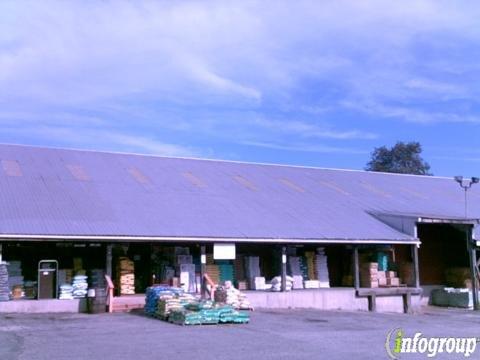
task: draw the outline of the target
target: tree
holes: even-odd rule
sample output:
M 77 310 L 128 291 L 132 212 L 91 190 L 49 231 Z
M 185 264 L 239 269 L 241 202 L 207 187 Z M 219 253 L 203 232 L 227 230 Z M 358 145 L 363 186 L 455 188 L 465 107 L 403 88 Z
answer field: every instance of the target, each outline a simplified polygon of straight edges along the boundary
M 397 142 L 393 147 L 389 148 L 385 146 L 375 148 L 371 155 L 371 160 L 367 163 L 366 170 L 369 171 L 423 175 L 432 175 L 429 171 L 431 166 L 425 161 L 421 157 L 422 148 L 420 142 L 410 142 L 406 143 L 402 142 Z

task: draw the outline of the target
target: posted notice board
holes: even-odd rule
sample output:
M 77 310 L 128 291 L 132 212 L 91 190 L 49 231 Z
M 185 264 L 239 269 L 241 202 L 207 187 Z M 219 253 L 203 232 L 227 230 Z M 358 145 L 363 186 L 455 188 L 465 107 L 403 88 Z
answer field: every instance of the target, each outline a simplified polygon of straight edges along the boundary
M 231 260 L 235 259 L 236 255 L 236 251 L 235 244 L 229 243 L 214 243 L 213 254 L 215 260 Z

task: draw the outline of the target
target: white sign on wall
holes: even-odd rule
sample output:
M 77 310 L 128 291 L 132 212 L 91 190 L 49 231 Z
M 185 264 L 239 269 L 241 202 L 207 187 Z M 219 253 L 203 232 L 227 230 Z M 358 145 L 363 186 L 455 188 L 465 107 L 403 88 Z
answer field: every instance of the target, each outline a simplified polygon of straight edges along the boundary
M 235 259 L 236 255 L 236 251 L 235 244 L 229 243 L 215 243 L 213 249 L 213 255 L 215 260 L 231 260 Z

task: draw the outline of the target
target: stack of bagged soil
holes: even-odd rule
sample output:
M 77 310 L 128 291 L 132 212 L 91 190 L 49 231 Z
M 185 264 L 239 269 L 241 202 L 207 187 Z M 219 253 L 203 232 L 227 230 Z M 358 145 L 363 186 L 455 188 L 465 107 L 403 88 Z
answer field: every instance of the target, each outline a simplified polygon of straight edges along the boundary
M 8 274 L 6 263 L 2 262 L 0 262 L 0 301 L 9 301 L 10 299 L 9 295 L 10 291 L 9 287 Z

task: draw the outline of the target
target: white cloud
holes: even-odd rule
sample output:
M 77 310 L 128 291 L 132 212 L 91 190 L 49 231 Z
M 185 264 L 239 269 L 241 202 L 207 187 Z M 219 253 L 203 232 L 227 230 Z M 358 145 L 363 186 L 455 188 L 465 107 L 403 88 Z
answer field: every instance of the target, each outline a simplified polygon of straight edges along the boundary
M 0 45 L 0 81 L 4 97 L 19 97 L 51 102 L 83 103 L 120 97 L 138 93 L 157 93 L 160 98 L 166 93 L 187 99 L 223 94 L 244 97 L 258 101 L 266 94 L 288 92 L 305 76 L 320 78 L 338 74 L 339 84 L 348 83 L 373 92 L 370 81 L 374 79 L 376 91 L 386 90 L 392 81 L 405 77 L 401 83 L 420 91 L 450 91 L 459 85 L 445 83 L 439 88 L 433 79 L 412 79 L 410 72 L 411 44 L 422 34 L 449 32 L 461 37 L 479 38 L 474 26 L 480 9 L 476 6 L 460 2 L 455 4 L 430 0 L 391 3 L 377 1 L 276 2 L 276 7 L 261 1 L 238 3 L 212 1 L 207 3 L 193 2 L 129 2 L 125 1 L 79 2 L 5 2 L 1 6 L 2 14 Z M 364 66 L 368 66 L 369 76 L 365 76 Z M 398 76 L 392 76 L 392 71 L 397 71 Z
M 181 154 L 198 153 L 188 147 L 175 148 L 175 141 L 163 141 L 163 130 L 206 135 L 228 141 L 237 138 L 277 145 L 287 135 L 293 142 L 315 148 L 315 142 L 322 138 L 340 142 L 376 139 L 381 135 L 359 122 L 342 118 L 344 108 L 374 118 L 396 119 L 417 123 L 466 122 L 476 124 L 480 122 L 475 112 L 451 105 L 446 113 L 437 109 L 438 103 L 457 100 L 476 101 L 480 93 L 478 73 L 480 66 L 462 52 L 480 43 L 480 5 L 468 1 L 416 0 L 389 2 L 377 0 L 355 1 L 244 1 L 240 2 L 212 1 L 153 2 L 149 1 L 41 1 L 0 1 L 0 123 L 10 128 L 35 123 L 52 129 L 70 126 L 73 143 L 75 134 L 114 133 L 120 137 L 109 139 L 115 146 Z M 129 138 L 132 133 L 140 137 Z

